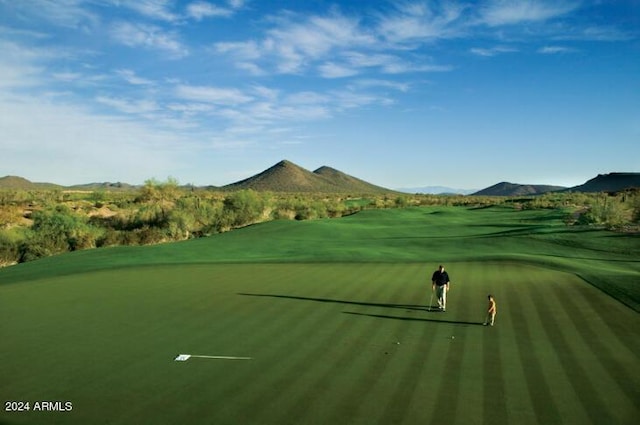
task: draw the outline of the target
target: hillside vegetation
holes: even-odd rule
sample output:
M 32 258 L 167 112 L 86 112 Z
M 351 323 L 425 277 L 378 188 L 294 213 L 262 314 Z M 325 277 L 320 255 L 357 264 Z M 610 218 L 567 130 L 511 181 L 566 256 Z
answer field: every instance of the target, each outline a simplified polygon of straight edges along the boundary
M 24 262 L 65 252 L 122 245 L 146 245 L 204 237 L 257 223 L 274 220 L 305 220 L 342 217 L 367 209 L 402 208 L 412 206 L 480 206 L 503 205 L 516 210 L 539 209 L 556 211 L 567 226 L 593 226 L 623 232 L 634 232 L 638 230 L 640 215 L 640 192 L 632 191 L 615 194 L 591 194 L 571 193 L 512 198 L 506 197 L 454 196 L 355 193 L 349 194 L 259 192 L 252 190 L 221 191 L 181 188 L 174 179 L 163 182 L 152 180 L 136 191 L 93 191 L 65 192 L 57 190 L 28 191 L 16 190 L 0 190 L 0 264 L 6 265 Z M 320 173 L 331 174 L 336 172 L 325 168 Z

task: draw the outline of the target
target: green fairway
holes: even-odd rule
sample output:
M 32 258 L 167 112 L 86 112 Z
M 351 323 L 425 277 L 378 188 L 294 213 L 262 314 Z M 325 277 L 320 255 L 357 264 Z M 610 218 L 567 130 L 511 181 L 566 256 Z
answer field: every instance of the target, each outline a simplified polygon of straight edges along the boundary
M 637 241 L 602 231 L 569 232 L 555 212 L 516 212 L 512 210 L 417 209 L 371 211 L 338 220 L 268 223 L 205 239 L 148 247 L 84 251 L 0 270 L 0 394 L 2 401 L 30 401 L 30 412 L 0 412 L 0 424 L 329 424 L 507 423 L 520 424 L 637 424 L 640 394 L 640 315 L 633 309 L 639 272 Z M 430 275 L 442 261 L 453 279 L 446 313 L 430 312 Z M 482 327 L 488 292 L 496 296 L 498 311 L 495 327 Z M 190 359 L 185 362 L 173 361 L 178 354 L 249 356 L 251 360 Z M 71 402 L 72 411 L 33 411 L 35 401 Z M 616 282 L 631 302 L 622 303 L 600 289 Z

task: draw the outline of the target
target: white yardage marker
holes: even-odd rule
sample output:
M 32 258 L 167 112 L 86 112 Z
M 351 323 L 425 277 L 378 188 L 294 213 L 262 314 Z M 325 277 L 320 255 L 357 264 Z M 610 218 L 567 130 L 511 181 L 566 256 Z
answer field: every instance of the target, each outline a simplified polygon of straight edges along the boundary
M 180 354 L 173 360 L 178 361 L 186 361 L 190 358 L 204 358 L 213 359 L 236 360 L 249 360 L 253 357 L 248 357 L 226 356 L 222 356 L 202 355 Z

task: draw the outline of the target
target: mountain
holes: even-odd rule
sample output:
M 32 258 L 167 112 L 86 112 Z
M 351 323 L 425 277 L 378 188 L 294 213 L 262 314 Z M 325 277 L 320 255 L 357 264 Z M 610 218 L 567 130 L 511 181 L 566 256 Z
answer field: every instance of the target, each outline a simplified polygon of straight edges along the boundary
M 28 180 L 24 178 L 16 176 L 6 176 L 0 178 L 0 188 L 6 189 L 21 190 L 51 189 L 62 189 L 62 186 L 57 185 L 49 183 L 35 183 Z
M 640 188 L 640 173 L 630 172 L 614 172 L 607 174 L 600 174 L 581 185 L 569 188 L 559 186 L 541 185 L 527 185 L 502 182 L 471 194 L 477 196 L 518 196 L 537 195 L 549 192 L 559 191 L 560 192 L 617 192 L 633 188 Z
M 138 189 L 140 186 L 135 186 L 125 183 L 118 182 L 118 183 L 105 182 L 103 183 L 94 183 L 75 185 L 66 188 L 70 190 L 87 191 L 103 190 L 108 191 L 124 191 Z
M 579 192 L 617 192 L 632 188 L 640 188 L 640 173 L 626 172 L 613 172 L 615 173 L 604 174 L 600 174 L 594 178 L 589 180 L 581 185 L 566 189 L 566 191 Z
M 360 193 L 388 193 L 394 191 L 378 186 L 374 185 L 365 181 L 349 175 L 327 166 L 322 166 L 314 171 L 312 173 L 325 178 L 340 188 L 344 189 L 345 192 Z
M 539 195 L 544 193 L 563 190 L 567 188 L 561 186 L 541 185 L 535 185 L 517 184 L 506 182 L 501 182 L 472 194 L 472 196 L 518 196 Z
M 396 190 L 404 193 L 417 194 L 451 194 L 468 195 L 477 191 L 477 189 L 458 189 L 440 186 L 425 186 L 427 187 L 404 188 L 400 188 Z
M 393 191 L 366 182 L 329 167 L 323 166 L 312 172 L 301 167 L 287 160 L 283 160 L 264 171 L 251 177 L 222 187 L 226 190 L 251 189 L 259 191 L 288 192 L 342 193 L 388 193 Z

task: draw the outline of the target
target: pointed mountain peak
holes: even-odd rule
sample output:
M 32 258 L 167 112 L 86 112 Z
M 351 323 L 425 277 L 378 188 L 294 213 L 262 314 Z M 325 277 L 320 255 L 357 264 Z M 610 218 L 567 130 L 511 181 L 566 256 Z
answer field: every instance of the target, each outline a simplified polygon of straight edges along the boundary
M 241 189 L 267 190 L 277 192 L 307 192 L 330 193 L 382 193 L 393 192 L 387 189 L 373 185 L 327 166 L 323 166 L 312 172 L 305 169 L 287 160 L 281 161 L 262 172 L 246 179 L 223 187 L 228 190 Z
M 322 166 L 317 169 L 313 171 L 313 173 L 318 174 L 329 174 L 340 173 L 340 171 L 328 166 Z
M 272 168 L 281 167 L 299 168 L 303 168 L 288 160 L 284 159 L 274 165 Z

